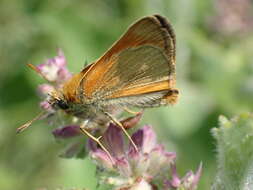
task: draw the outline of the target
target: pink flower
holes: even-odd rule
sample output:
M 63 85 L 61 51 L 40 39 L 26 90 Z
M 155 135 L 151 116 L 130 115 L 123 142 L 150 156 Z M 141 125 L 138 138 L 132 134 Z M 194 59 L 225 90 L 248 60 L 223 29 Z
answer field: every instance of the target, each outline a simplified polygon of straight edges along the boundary
M 59 139 L 64 139 L 66 142 L 69 138 L 69 142 L 67 142 L 68 148 L 63 152 L 62 156 L 67 157 L 85 157 L 85 153 L 80 156 L 80 151 L 85 152 L 86 146 L 86 140 L 84 140 L 85 136 L 81 132 L 78 124 L 70 124 L 56 129 L 52 132 L 55 138 L 61 140 Z M 108 149 L 110 148 L 110 151 L 115 153 L 116 156 L 124 154 L 124 153 L 121 147 L 123 146 L 123 137 L 121 133 L 120 135 L 120 139 L 119 136 L 105 136 L 106 140 L 112 142 L 117 142 L 117 144 L 113 144 L 111 147 L 108 144 Z M 121 121 L 122 125 L 131 128 L 139 122 L 143 113 L 139 113 L 135 115 L 135 116 L 127 118 Z M 103 157 L 103 160 L 100 161 L 102 162 L 105 160 L 110 159 L 107 154 L 103 151 L 96 151 L 97 157 Z M 96 144 L 89 141 L 89 148 L 93 150 L 97 150 L 98 149 Z M 112 163 L 107 163 L 105 162 L 104 165 L 108 164 L 107 167 L 108 169 L 113 167 Z M 116 127 L 116 132 L 111 132 L 111 134 L 116 134 L 118 130 Z M 115 130 L 115 128 L 110 128 L 110 130 Z M 95 132 L 94 130 L 90 133 Z
M 188 172 L 184 177 L 180 179 L 176 171 L 176 165 L 174 164 L 172 164 L 171 168 L 172 172 L 172 176 L 170 180 L 165 180 L 164 186 L 164 190 L 172 190 L 176 189 L 189 190 L 195 190 L 197 187 L 198 182 L 200 178 L 202 170 L 202 163 L 201 163 L 196 173 L 195 174 L 191 171 Z
M 121 129 L 113 124 L 110 125 L 107 130 L 103 136 L 102 141 L 104 145 L 109 151 L 113 158 L 111 160 L 109 157 L 104 151 L 97 147 L 97 146 L 93 141 L 89 140 L 90 153 L 92 158 L 95 159 L 99 167 L 103 167 L 109 172 L 114 172 L 116 177 L 103 178 L 103 182 L 116 186 L 116 189 L 133 189 L 139 185 L 152 186 L 165 172 L 169 170 L 171 164 L 173 164 L 176 157 L 176 154 L 173 152 L 167 152 L 162 145 L 157 143 L 156 136 L 154 132 L 150 126 L 145 126 L 133 134 L 132 138 L 139 150 L 138 153 L 131 144 L 127 146 L 124 142 L 123 135 Z
M 212 19 L 212 26 L 211 24 L 212 29 L 214 29 L 218 32 L 225 36 L 244 36 L 251 33 L 253 28 L 252 1 L 250 0 L 215 0 L 214 3 L 214 10 L 216 13 L 216 15 L 210 19 Z
M 66 61 L 65 57 L 62 51 L 60 50 L 58 50 L 58 54 L 56 57 L 49 59 L 44 63 L 37 66 L 37 68 L 40 72 L 48 81 L 53 82 L 58 84 L 62 84 L 64 81 L 68 80 L 71 76 L 70 72 L 67 70 L 66 65 L 67 64 Z
M 53 132 L 53 135 L 57 138 L 69 138 L 73 137 L 78 136 L 81 134 L 80 129 L 81 128 L 77 125 L 70 125 L 68 126 L 67 126 L 55 129 Z
M 48 84 L 42 84 L 38 86 L 38 93 L 43 97 L 47 97 L 49 93 L 50 94 L 54 89 L 54 87 L 52 85 Z
M 49 96 L 53 91 L 63 85 L 63 83 L 71 77 L 71 73 L 67 70 L 66 65 L 67 63 L 64 55 L 62 51 L 58 49 L 58 55 L 53 58 L 49 59 L 43 63 L 38 65 L 39 66 L 35 66 L 37 72 L 38 72 L 50 83 L 45 83 L 38 86 L 38 92 L 41 97 L 44 98 L 40 103 L 40 107 L 50 113 L 52 113 L 55 111 L 48 102 Z

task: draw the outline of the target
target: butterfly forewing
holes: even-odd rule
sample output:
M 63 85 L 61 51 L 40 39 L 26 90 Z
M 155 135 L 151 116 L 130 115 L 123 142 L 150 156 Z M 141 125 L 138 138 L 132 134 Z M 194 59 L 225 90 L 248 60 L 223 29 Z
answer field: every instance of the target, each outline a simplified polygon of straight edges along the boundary
M 80 88 L 85 98 L 96 101 L 100 100 L 103 101 L 120 98 L 123 101 L 127 101 L 126 97 L 139 97 L 134 101 L 142 101 L 143 105 L 146 101 L 150 101 L 156 99 L 161 99 L 169 89 L 173 88 L 175 83 L 175 39 L 173 31 L 166 19 L 160 16 L 156 15 L 151 17 L 146 17 L 138 21 L 130 27 L 124 35 L 113 45 L 111 49 L 89 68 L 80 83 Z M 148 94 L 153 95 L 149 98 Z M 144 95 L 148 98 L 143 99 Z
M 97 97 L 115 98 L 120 97 L 132 95 L 136 95 L 135 88 L 141 94 L 145 93 L 159 90 L 158 84 L 151 88 L 152 84 L 158 83 L 163 81 L 165 85 L 163 89 L 168 89 L 169 85 L 169 74 L 171 70 L 167 65 L 168 60 L 164 54 L 159 49 L 149 45 L 139 47 L 127 49 L 114 58 L 113 58 L 112 62 L 114 62 L 111 67 L 110 72 L 105 73 L 102 78 L 101 82 L 108 88 L 104 89 L 102 85 L 93 93 Z

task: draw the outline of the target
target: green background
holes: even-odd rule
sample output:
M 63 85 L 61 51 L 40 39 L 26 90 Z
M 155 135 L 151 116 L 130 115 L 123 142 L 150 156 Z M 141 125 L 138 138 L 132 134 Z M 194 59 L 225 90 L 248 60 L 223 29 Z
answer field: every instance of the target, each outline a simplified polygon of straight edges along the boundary
M 210 189 L 216 171 L 215 154 L 215 142 L 210 133 L 210 129 L 217 125 L 218 116 L 222 114 L 230 117 L 244 111 L 252 111 L 253 101 L 253 41 L 252 4 L 246 0 L 233 4 L 234 0 L 222 0 L 218 1 L 206 0 L 146 0 L 95 0 L 91 1 L 71 0 L 38 1 L 34 0 L 0 0 L 0 190 L 7 190 L 19 189 L 20 190 L 65 187 L 84 187 L 90 189 L 96 189 L 95 165 L 89 160 L 73 159 L 63 159 L 58 156 L 61 151 L 61 145 L 56 141 L 51 133 L 53 127 L 42 121 L 37 123 L 30 129 L 20 135 L 16 135 L 15 129 L 26 121 L 34 117 L 39 111 L 38 104 L 40 100 L 36 93 L 37 84 L 45 82 L 25 65 L 28 63 L 38 64 L 49 58 L 55 56 L 57 48 L 61 48 L 64 52 L 67 60 L 69 70 L 74 73 L 81 70 L 86 60 L 90 62 L 98 58 L 126 29 L 133 22 L 144 15 L 159 14 L 167 17 L 173 25 L 177 36 L 177 86 L 181 93 L 179 103 L 173 106 L 146 110 L 140 126 L 147 123 L 153 126 L 158 135 L 159 141 L 166 145 L 167 150 L 177 152 L 177 167 L 181 176 L 191 169 L 195 171 L 202 160 L 203 164 L 203 174 L 200 181 L 199 189 Z M 245 19 L 232 19 L 237 16 Z

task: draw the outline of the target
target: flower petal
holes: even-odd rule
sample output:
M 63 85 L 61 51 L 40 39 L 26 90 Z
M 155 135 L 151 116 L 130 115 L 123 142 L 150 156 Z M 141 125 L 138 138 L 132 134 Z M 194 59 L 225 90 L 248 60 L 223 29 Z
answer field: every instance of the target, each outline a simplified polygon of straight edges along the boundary
M 171 164 L 175 161 L 176 155 L 175 153 L 170 152 L 166 152 L 163 146 L 161 145 L 157 145 L 149 154 L 149 158 L 150 162 L 149 167 L 147 171 L 148 174 L 152 176 L 156 176 L 159 174 L 165 173 L 170 167 Z
M 120 157 L 124 154 L 124 143 L 122 131 L 120 128 L 115 125 L 111 123 L 110 124 L 108 128 L 104 134 L 102 138 L 102 142 L 104 145 L 112 155 L 119 158 Z
M 57 51 L 58 55 L 54 58 L 54 62 L 58 67 L 62 67 L 66 66 L 67 63 L 63 52 L 61 49 L 58 49 L 58 53 Z
M 61 84 L 66 80 L 69 79 L 71 75 L 69 71 L 67 70 L 66 65 L 66 60 L 62 52 L 62 51 L 58 50 L 58 55 L 53 58 L 49 59 L 44 63 L 37 66 L 37 68 L 41 73 L 48 81 L 55 82 Z
M 130 190 L 152 190 L 152 186 L 146 181 L 143 179 L 137 183 L 133 184 L 133 186 L 128 189 Z
M 176 165 L 174 164 L 173 163 L 171 167 L 172 171 L 172 178 L 170 182 L 172 187 L 176 188 L 180 186 L 181 182 L 181 181 L 177 173 L 176 169 Z
M 52 85 L 46 84 L 42 84 L 38 86 L 38 91 L 40 95 L 45 96 L 46 94 L 46 96 L 52 92 L 53 90 L 54 92 L 54 87 Z
M 129 117 L 125 119 L 122 121 L 121 122 L 125 129 L 129 129 L 134 127 L 140 120 L 143 114 L 143 112 L 140 112 L 138 113 L 134 116 L 133 117 Z
M 129 177 L 133 174 L 132 173 L 130 165 L 127 159 L 125 158 L 120 158 L 122 159 L 117 159 L 115 163 L 115 165 L 117 168 L 119 172 L 122 176 Z
M 140 150 L 142 149 L 143 141 L 143 133 L 144 133 L 142 129 L 140 129 L 134 133 L 131 137 L 135 144 L 138 148 Z M 136 152 L 134 147 L 133 147 L 132 143 L 130 143 L 129 148 L 129 152 L 133 152 L 132 153 Z
M 195 175 L 192 171 L 189 171 L 181 180 L 178 176 L 176 169 L 176 165 L 174 164 L 171 165 L 172 174 L 172 178 L 170 180 L 166 180 L 164 183 L 166 189 L 174 188 L 178 188 L 188 190 L 195 190 L 199 181 L 202 169 L 202 163 L 201 163 Z
M 192 171 L 191 171 L 186 174 L 185 177 L 182 178 L 182 183 L 184 187 L 188 190 L 195 190 L 197 187 L 197 185 L 199 181 L 201 175 L 202 169 L 202 163 L 200 163 L 199 167 L 195 175 Z
M 52 107 L 48 102 L 49 101 L 43 101 L 41 102 L 40 103 L 40 107 L 48 112 L 53 112 L 53 108 Z
M 64 81 L 68 80 L 71 76 L 70 72 L 64 67 L 62 68 L 60 68 L 57 73 L 58 77 L 57 80 L 58 82 L 63 81 Z
M 195 189 L 196 188 L 198 183 L 201 176 L 202 170 L 202 162 L 201 162 L 197 171 L 195 174 L 194 179 L 192 183 L 192 188 Z
M 136 132 L 132 135 L 132 140 L 135 142 L 136 146 L 141 149 L 143 153 L 149 153 L 155 146 L 157 142 L 156 140 L 156 136 L 154 131 L 153 131 L 151 126 L 147 126 L 147 125 L 141 129 Z M 130 145 L 130 149 L 134 148 L 132 147 L 134 146 Z
M 100 149 L 98 149 L 94 152 L 90 152 L 92 158 L 97 161 L 97 162 L 101 167 L 105 168 L 110 171 L 114 169 L 114 163 L 113 163 L 114 161 L 110 159 L 110 158 L 107 153 Z
M 155 147 L 157 143 L 156 139 L 156 135 L 151 126 L 144 126 L 143 129 L 144 133 L 143 140 L 143 145 L 142 149 L 144 153 L 148 153 Z
M 57 79 L 58 68 L 59 69 L 55 64 L 52 63 L 54 62 L 50 62 L 48 63 L 44 63 L 37 66 L 38 69 L 48 81 L 55 82 Z
M 90 138 L 88 138 L 87 142 L 87 146 L 89 150 L 94 152 L 98 149 L 98 145 L 95 141 Z
M 60 128 L 55 129 L 53 132 L 52 132 L 55 137 L 58 138 L 68 138 L 77 136 L 81 134 L 80 129 L 80 127 L 75 125 L 69 125 L 71 126 L 67 126 Z
M 142 154 L 141 156 L 140 154 L 137 160 L 134 161 L 136 162 L 130 162 L 133 164 L 131 165 L 133 169 L 132 169 L 135 177 L 136 176 L 142 176 L 148 178 L 152 177 L 147 171 L 150 165 L 150 161 L 149 156 L 148 154 Z

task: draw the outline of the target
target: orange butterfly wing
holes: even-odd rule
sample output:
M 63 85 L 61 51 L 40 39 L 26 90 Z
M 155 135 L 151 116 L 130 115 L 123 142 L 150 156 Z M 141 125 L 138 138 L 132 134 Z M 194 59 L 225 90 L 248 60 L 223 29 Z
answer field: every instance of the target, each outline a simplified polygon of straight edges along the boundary
M 70 80 L 69 80 L 65 83 L 64 84 L 62 88 L 62 92 L 64 96 L 64 100 L 65 98 L 68 102 L 72 102 L 81 103 L 80 96 L 83 92 L 79 91 L 79 89 L 80 83 L 85 75 L 93 65 L 93 63 L 84 68 L 81 72 L 72 76 Z
M 139 101 L 143 102 L 143 106 L 147 101 L 151 102 L 149 105 L 160 99 L 171 89 L 175 87 L 175 36 L 171 26 L 164 17 L 157 15 L 149 17 L 145 17 L 133 24 L 121 38 L 105 54 L 90 67 L 83 77 L 80 83 L 80 91 L 84 97 L 92 101 L 108 101 L 115 102 L 117 98 L 121 102 L 127 102 L 132 105 Z M 132 104 L 129 97 L 132 97 Z M 146 95 L 150 93 L 150 97 Z M 124 99 L 126 97 L 129 99 Z

